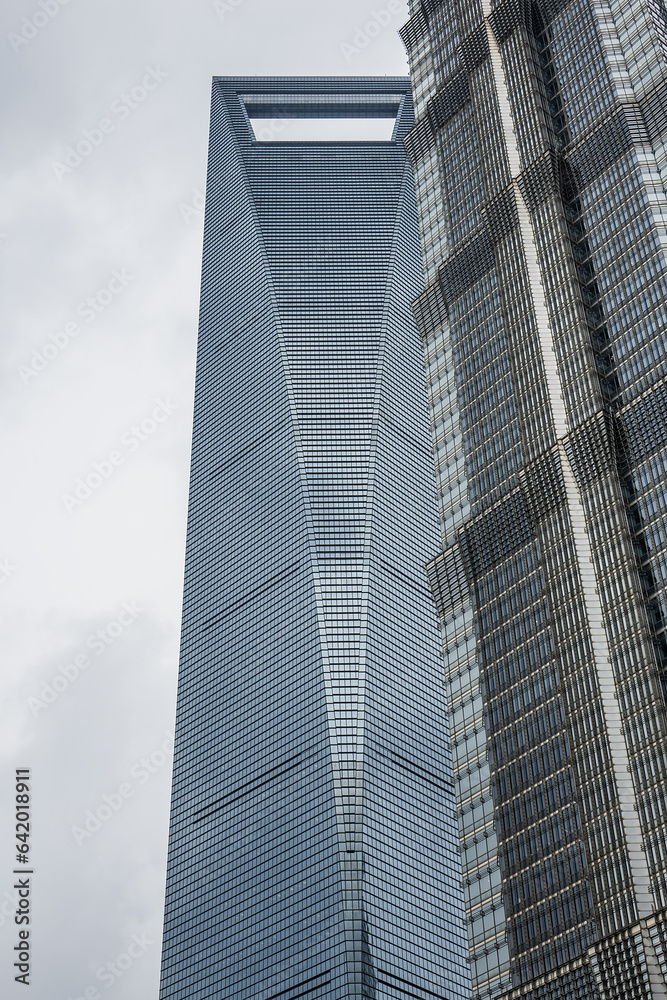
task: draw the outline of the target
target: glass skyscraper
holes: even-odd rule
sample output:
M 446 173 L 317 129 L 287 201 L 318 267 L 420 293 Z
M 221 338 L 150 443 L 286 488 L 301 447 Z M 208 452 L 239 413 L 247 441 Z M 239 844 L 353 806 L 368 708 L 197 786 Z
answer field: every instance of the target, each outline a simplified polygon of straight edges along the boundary
M 416 122 L 406 141 L 416 178 L 427 288 L 414 305 L 430 371 L 430 398 L 440 500 L 442 547 L 429 570 L 442 622 L 474 997 L 537 1000 L 638 1000 L 667 997 L 667 642 L 667 268 L 667 14 L 662 0 L 414 0 L 403 34 L 412 66 Z
M 402 141 L 414 122 L 408 79 L 214 79 L 213 88 L 184 607 L 164 941 L 161 1000 L 295 1000 L 299 998 L 469 998 L 469 977 L 438 624 L 424 568 L 438 545 L 437 511 L 422 354 L 410 304 L 423 288 L 413 176 Z M 251 121 L 297 118 L 395 118 L 393 139 L 385 142 L 276 142 L 256 140 Z

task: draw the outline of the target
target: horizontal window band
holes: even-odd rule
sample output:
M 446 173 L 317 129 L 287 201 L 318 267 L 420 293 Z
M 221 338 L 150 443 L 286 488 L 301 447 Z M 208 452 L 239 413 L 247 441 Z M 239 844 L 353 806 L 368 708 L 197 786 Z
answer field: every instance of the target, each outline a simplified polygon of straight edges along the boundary
M 326 552 L 318 551 L 315 556 L 317 562 L 328 563 L 326 562 L 343 563 L 364 563 L 366 559 L 365 553 L 354 554 L 356 553 Z
M 430 784 L 445 788 L 453 793 L 454 789 L 453 783 L 445 778 L 418 766 L 414 762 L 403 757 L 391 751 L 390 758 L 406 771 L 418 777 L 422 780 Z
M 244 604 L 250 602 L 262 593 L 276 586 L 281 582 L 296 572 L 301 564 L 298 562 L 293 564 L 285 570 L 268 579 L 264 583 L 245 594 L 226 608 L 216 616 L 203 624 L 203 631 L 209 630 L 231 615 L 238 608 Z
M 273 576 L 257 587 L 247 592 L 236 601 L 229 605 L 217 615 L 207 620 L 202 627 L 202 631 L 209 631 L 230 616 L 239 608 L 255 599 L 263 593 L 273 588 L 296 573 L 302 564 L 299 560 L 280 573 Z M 426 586 L 422 586 L 406 574 L 380 559 L 376 559 L 377 563 L 382 566 L 384 570 L 407 585 L 421 596 L 432 600 L 431 590 Z M 333 561 L 350 562 L 358 563 L 364 561 L 365 556 L 352 553 L 315 553 L 315 561 L 329 562 Z
M 281 428 L 279 427 L 268 431 L 240 450 L 226 462 L 209 473 L 208 478 L 212 480 L 219 478 L 227 468 L 236 464 L 264 443 L 278 435 Z
M 287 994 L 293 993 L 294 990 L 298 990 L 307 985 L 330 975 L 330 969 L 325 972 L 309 978 L 301 983 L 278 992 L 267 998 L 267 1000 L 278 1000 L 282 997 L 286 997 L 286 1000 L 297 1000 L 297 998 L 305 995 L 330 984 L 331 980 L 329 979 L 291 997 L 287 998 Z
M 386 976 L 395 981 L 420 991 L 420 993 L 437 998 L 437 1000 L 449 1000 L 445 996 L 394 975 L 384 970 L 377 970 L 377 981 L 382 985 L 387 986 L 417 1000 L 423 1000 L 423 997 L 400 987 L 392 983 L 385 981 L 379 978 L 381 976 Z
M 251 794 L 260 788 L 274 781 L 312 759 L 319 751 L 315 750 L 307 754 L 301 752 L 244 784 L 206 806 L 198 810 L 193 814 L 192 823 L 200 823 L 244 797 Z M 404 770 L 414 775 L 425 782 L 445 789 L 454 793 L 454 786 L 450 781 L 420 767 L 409 760 L 391 752 L 389 756 L 378 751 L 376 756 L 393 761 Z
M 380 422 L 397 434 L 410 444 L 417 450 L 421 451 L 423 454 L 428 455 L 429 459 L 432 457 L 432 453 L 431 448 L 426 446 L 408 434 L 391 421 L 385 415 L 381 414 L 380 417 Z
M 387 563 L 381 559 L 377 559 L 378 563 L 388 572 L 395 577 L 405 583 L 422 596 L 426 596 L 431 602 L 432 598 L 430 590 L 427 586 L 423 586 L 413 580 L 406 574 Z
M 225 808 L 240 799 L 298 767 L 316 755 L 316 750 L 305 756 L 302 752 L 253 779 L 235 789 L 194 813 L 192 823 L 199 823 Z

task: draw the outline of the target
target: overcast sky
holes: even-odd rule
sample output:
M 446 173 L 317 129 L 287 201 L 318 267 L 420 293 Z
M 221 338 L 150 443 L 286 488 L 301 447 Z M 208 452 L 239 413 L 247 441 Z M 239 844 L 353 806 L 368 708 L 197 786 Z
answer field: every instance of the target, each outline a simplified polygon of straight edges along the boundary
M 3 136 L 0 241 L 2 289 L 0 592 L 2 636 L 0 694 L 0 994 L 37 1000 L 76 1000 L 98 996 L 121 1000 L 157 1000 L 183 563 L 210 87 L 212 75 L 395 75 L 408 71 L 397 30 L 407 17 L 407 5 L 397 0 L 282 0 L 4 0 L 1 11 Z M 13 771 L 29 766 L 33 775 L 32 992 L 14 981 L 13 871 L 15 860 Z

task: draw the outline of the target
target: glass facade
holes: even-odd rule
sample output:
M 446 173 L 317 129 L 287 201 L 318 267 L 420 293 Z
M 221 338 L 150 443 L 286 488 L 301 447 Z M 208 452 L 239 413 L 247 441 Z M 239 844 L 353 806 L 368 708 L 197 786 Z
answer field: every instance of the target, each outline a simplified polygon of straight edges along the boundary
M 410 306 L 423 287 L 413 178 L 402 140 L 415 122 L 407 79 L 214 79 L 213 88 L 184 607 L 165 922 L 161 1000 L 283 1000 L 360 997 L 465 1000 L 470 990 L 438 624 L 424 568 L 438 544 L 437 509 L 421 348 Z M 386 142 L 277 142 L 256 140 L 250 120 L 393 117 L 394 139 Z
M 415 172 L 427 290 L 414 303 L 429 368 L 431 414 L 440 499 L 441 549 L 428 568 L 442 624 L 474 997 L 539 1000 L 667 998 L 667 757 L 666 753 L 667 619 L 667 15 L 663 0 L 492 0 L 414 0 L 402 35 L 410 57 L 417 122 L 405 141 Z

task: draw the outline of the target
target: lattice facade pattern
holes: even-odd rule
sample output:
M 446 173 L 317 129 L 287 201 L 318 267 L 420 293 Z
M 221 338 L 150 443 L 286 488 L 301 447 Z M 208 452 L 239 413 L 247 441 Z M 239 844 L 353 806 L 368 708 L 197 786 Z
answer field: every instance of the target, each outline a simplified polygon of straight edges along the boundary
M 662 923 L 667 902 L 667 639 L 667 79 L 666 16 L 663 0 L 414 0 L 403 34 L 411 65 L 417 123 L 405 141 L 415 171 L 427 289 L 414 304 L 427 359 L 440 503 L 442 550 L 429 566 L 442 623 L 474 996 L 555 1000 L 667 997 Z

